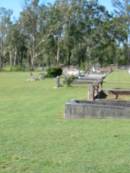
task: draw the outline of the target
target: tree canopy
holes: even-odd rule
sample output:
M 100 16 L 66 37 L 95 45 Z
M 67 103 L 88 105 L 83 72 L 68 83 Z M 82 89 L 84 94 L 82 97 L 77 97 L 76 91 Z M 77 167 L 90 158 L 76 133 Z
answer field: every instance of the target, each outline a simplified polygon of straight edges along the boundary
M 0 8 L 0 66 L 1 70 L 4 66 L 8 65 L 11 67 L 19 66 L 21 67 L 26 66 L 31 69 L 33 69 L 37 66 L 42 66 L 44 65 L 49 66 L 53 65 L 54 66 L 62 64 L 65 65 L 77 65 L 80 67 L 97 63 L 100 63 L 101 65 L 118 64 L 125 64 L 129 63 L 128 57 L 126 53 L 127 46 L 128 33 L 128 29 L 126 23 L 121 21 L 122 16 L 125 16 L 125 14 L 119 10 L 119 7 L 122 8 L 121 3 L 116 3 L 113 1 L 116 8 L 121 12 L 120 15 L 113 15 L 108 12 L 104 6 L 99 4 L 98 1 L 78 0 L 56 0 L 54 4 L 40 4 L 38 0 L 26 0 L 24 8 L 20 14 L 19 18 L 14 24 L 11 20 L 12 11 L 4 8 Z

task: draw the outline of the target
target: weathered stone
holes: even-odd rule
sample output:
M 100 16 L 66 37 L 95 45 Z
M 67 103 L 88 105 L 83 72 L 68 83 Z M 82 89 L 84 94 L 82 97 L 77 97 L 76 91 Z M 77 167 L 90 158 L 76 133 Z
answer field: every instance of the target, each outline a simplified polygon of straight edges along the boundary
M 57 88 L 61 87 L 60 80 L 60 76 L 57 76 L 56 79 L 56 86 Z
M 107 101 L 103 100 L 91 101 L 79 101 L 73 100 L 68 102 L 67 102 L 65 106 L 65 119 L 77 119 L 90 117 L 95 118 L 111 118 L 109 117 L 116 118 L 130 118 L 130 102 L 128 101 Z

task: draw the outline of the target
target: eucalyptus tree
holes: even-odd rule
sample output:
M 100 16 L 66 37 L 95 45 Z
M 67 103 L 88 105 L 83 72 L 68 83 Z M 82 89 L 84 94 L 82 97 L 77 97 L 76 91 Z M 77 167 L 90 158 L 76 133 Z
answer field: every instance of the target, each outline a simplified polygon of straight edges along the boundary
M 89 65 L 92 63 L 96 63 L 101 55 L 101 51 L 99 51 L 99 46 L 100 48 L 104 44 L 108 46 L 111 43 L 106 40 L 108 40 L 106 36 L 108 31 L 106 31 L 104 27 L 104 21 L 108 21 L 112 18 L 111 17 L 105 7 L 100 5 L 97 1 L 85 1 L 87 0 L 78 1 L 70 0 L 68 6 L 68 10 L 66 16 L 65 24 L 64 37 L 64 43 L 65 45 L 68 49 L 68 65 L 72 62 L 78 63 L 79 65 L 83 63 L 87 63 Z
M 123 16 L 127 15 L 127 12 L 129 9 L 130 0 L 112 0 L 112 2 L 115 12 L 116 13 L 121 16 Z
M 25 60 L 27 64 L 26 56 L 27 58 L 27 53 L 26 40 L 26 36 L 21 32 L 20 31 L 20 27 L 18 23 L 16 23 L 11 26 L 7 36 L 7 42 L 6 44 L 8 49 L 9 57 L 9 61 L 10 67 L 18 65 L 21 66 L 23 66 L 23 61 L 25 58 Z
M 58 7 L 60 6 L 53 4 L 55 5 L 50 5 L 48 11 L 48 18 L 46 18 L 46 28 L 45 45 L 46 43 L 45 47 L 46 49 L 45 51 L 47 55 L 48 53 L 48 60 L 50 61 L 47 61 L 54 64 L 58 64 L 60 59 L 60 42 L 62 35 L 62 29 L 63 25 L 62 27 L 63 21 L 63 13 L 62 13 L 60 8 Z
M 37 37 L 39 30 L 38 22 L 39 12 L 39 0 L 35 0 L 29 1 L 27 0 L 25 4 L 25 9 L 21 12 L 19 21 L 21 26 L 21 32 L 26 36 L 27 40 L 28 55 L 29 60 L 31 68 L 34 69 L 34 66 L 35 60 L 37 56 L 36 46 L 37 44 Z
M 11 19 L 12 11 L 10 10 L 8 10 L 4 8 L 0 8 L 0 68 L 2 68 L 4 62 L 4 58 L 6 54 L 6 41 L 7 35 L 9 31 L 10 27 L 12 23 L 11 24 Z
M 118 21 L 117 24 L 117 28 L 120 25 L 122 25 L 122 29 L 124 29 L 125 27 L 127 34 L 126 41 L 124 45 L 125 52 L 127 52 L 126 59 L 128 59 L 128 63 L 130 63 L 129 60 L 130 62 L 130 0 L 112 0 L 113 5 L 116 16 L 116 20 Z
M 90 65 L 99 62 L 101 65 L 120 62 L 123 60 L 121 58 L 117 59 L 117 54 L 122 56 L 122 49 L 121 45 L 126 45 L 127 35 L 128 35 L 126 22 L 126 18 L 122 12 L 121 14 L 122 16 L 117 15 L 113 16 L 109 14 L 105 7 L 99 4 L 97 0 L 87 1 L 89 0 L 56 0 L 54 4 L 47 5 L 39 3 L 39 0 L 25 0 L 25 6 L 22 12 L 21 11 L 20 17 L 15 23 L 11 23 L 10 19 L 11 15 L 10 11 L 5 9 L 0 11 L 0 54 L 1 66 L 2 66 L 4 58 L 8 61 L 11 66 L 21 65 L 28 63 L 33 70 L 34 66 L 42 64 L 51 65 L 55 65 L 64 64 L 69 65 L 73 64 L 81 66 L 85 64 Z M 118 21 L 122 20 L 122 22 Z

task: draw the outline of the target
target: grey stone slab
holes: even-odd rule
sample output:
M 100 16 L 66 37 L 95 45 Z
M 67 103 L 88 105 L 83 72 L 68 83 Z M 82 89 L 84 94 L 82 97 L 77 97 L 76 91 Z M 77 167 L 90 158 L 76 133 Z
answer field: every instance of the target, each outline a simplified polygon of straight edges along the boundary
M 130 102 L 124 101 L 103 101 L 105 100 L 99 101 L 82 101 L 72 100 L 74 101 L 70 101 L 65 104 L 65 119 L 77 119 L 90 117 L 95 118 L 130 118 Z

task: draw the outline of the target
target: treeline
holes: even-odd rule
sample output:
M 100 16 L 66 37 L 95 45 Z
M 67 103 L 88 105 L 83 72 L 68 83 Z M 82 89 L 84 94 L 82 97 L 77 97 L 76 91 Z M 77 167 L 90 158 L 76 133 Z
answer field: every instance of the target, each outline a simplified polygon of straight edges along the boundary
M 115 64 L 127 64 L 129 60 L 127 50 L 128 50 L 127 41 L 128 35 L 127 30 L 126 20 L 122 20 L 122 17 L 112 15 L 107 11 L 105 7 L 99 4 L 98 1 L 78 0 L 56 0 L 54 4 L 40 4 L 38 0 L 26 0 L 24 9 L 20 14 L 20 16 L 18 20 L 14 22 L 11 21 L 12 11 L 4 8 L 0 8 L 0 70 L 6 66 L 13 68 L 17 67 L 22 68 L 27 67 L 25 68 L 33 69 L 38 66 L 56 66 L 61 64 L 64 65 L 78 65 L 79 67 L 83 67 L 98 63 L 102 65 Z

